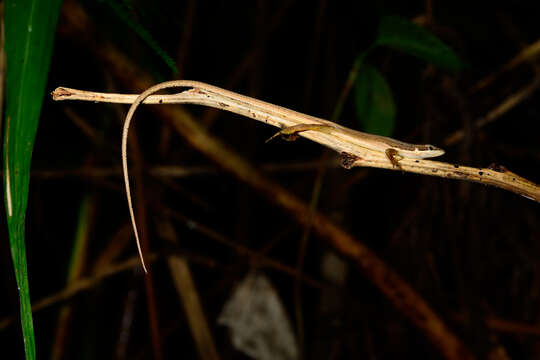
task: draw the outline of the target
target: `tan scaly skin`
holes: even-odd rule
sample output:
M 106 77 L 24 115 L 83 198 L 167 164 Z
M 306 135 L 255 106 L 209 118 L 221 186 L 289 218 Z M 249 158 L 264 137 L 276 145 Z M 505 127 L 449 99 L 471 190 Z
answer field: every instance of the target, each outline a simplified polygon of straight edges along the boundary
M 132 104 L 125 119 L 122 136 L 122 159 L 123 173 L 130 216 L 136 239 L 139 254 L 144 271 L 148 273 L 144 262 L 133 206 L 130 187 L 127 157 L 127 141 L 130 124 L 135 111 L 140 104 L 148 97 L 158 91 L 169 88 L 193 88 L 193 91 L 201 91 L 215 94 L 224 98 L 228 98 L 243 104 L 248 108 L 259 109 L 291 119 L 301 119 L 303 124 L 285 127 L 267 141 L 279 135 L 283 136 L 290 140 L 294 140 L 301 131 L 316 131 L 340 135 L 345 139 L 349 138 L 354 143 L 369 150 L 385 154 L 393 166 L 400 168 L 399 161 L 404 158 L 421 159 L 435 157 L 445 154 L 443 150 L 432 145 L 420 145 L 407 143 L 387 137 L 361 132 L 346 128 L 326 120 L 300 113 L 292 110 L 207 84 L 195 81 L 185 80 L 175 80 L 161 83 L 149 88 L 138 96 Z

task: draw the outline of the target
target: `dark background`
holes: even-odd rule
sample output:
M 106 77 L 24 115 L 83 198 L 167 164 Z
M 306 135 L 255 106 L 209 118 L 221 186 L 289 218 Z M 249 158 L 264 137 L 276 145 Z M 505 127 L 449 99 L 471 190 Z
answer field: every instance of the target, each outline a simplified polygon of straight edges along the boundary
M 443 161 L 480 167 L 496 163 L 536 183 L 539 178 L 538 91 L 490 124 L 477 130 L 471 124 L 540 76 L 539 62 L 533 58 L 506 72 L 497 72 L 524 48 L 540 39 L 537 4 L 525 1 L 499 3 L 468 2 L 390 1 L 367 3 L 280 1 L 233 2 L 227 1 L 132 1 L 128 14 L 175 61 L 180 73 L 175 75 L 160 57 L 121 18 L 112 1 L 65 1 L 57 32 L 48 85 L 50 91 L 59 86 L 106 92 L 139 93 L 135 80 L 137 72 L 158 82 L 178 78 L 202 81 L 316 116 L 329 119 L 355 58 L 373 42 L 381 16 L 392 14 L 415 20 L 450 46 L 468 66 L 455 74 L 393 50 L 378 49 L 366 60 L 378 69 L 390 84 L 398 111 L 394 138 L 445 147 Z M 235 285 L 250 271 L 258 270 L 269 277 L 280 296 L 295 330 L 295 277 L 257 259 L 253 254 L 262 254 L 295 269 L 303 230 L 291 215 L 193 149 L 155 114 L 141 107 L 136 117 L 133 134 L 138 139 L 143 170 L 144 189 L 151 252 L 161 255 L 150 267 L 152 276 L 146 283 L 139 266 L 112 275 L 61 303 L 71 305 L 72 315 L 63 345 L 65 359 L 102 358 L 160 358 L 151 341 L 148 313 L 154 308 L 163 358 L 197 358 L 197 351 L 165 258 L 176 253 L 188 259 L 198 293 L 221 358 L 246 359 L 232 347 L 226 328 L 216 325 L 216 318 Z M 445 321 L 466 346 L 480 358 L 534 359 L 539 357 L 540 314 L 539 209 L 535 202 L 503 190 L 478 184 L 376 169 L 344 169 L 331 162 L 324 178 L 318 210 L 371 249 L 408 282 Z M 127 106 L 73 102 L 54 102 L 46 95 L 34 150 L 27 221 L 27 246 L 31 295 L 34 302 L 64 289 L 82 198 L 89 197 L 92 209 L 88 227 L 89 244 L 82 276 L 93 277 L 98 259 L 108 266 L 136 255 L 120 173 L 120 133 Z M 335 249 L 313 232 L 306 248 L 303 273 L 314 282 L 301 286 L 304 327 L 303 355 L 307 359 L 344 359 L 443 358 L 436 347 L 383 297 L 358 266 L 345 257 L 346 281 L 335 285 L 321 274 L 322 259 Z M 278 169 L 264 174 L 309 204 L 322 147 L 307 141 L 263 143 L 276 129 L 237 115 L 188 105 L 184 108 L 203 122 L 207 130 L 260 169 L 276 164 Z M 2 276 L 1 318 L 18 314 L 18 301 L 6 230 L 2 232 L 1 249 Z M 49 358 L 57 331 L 59 303 L 34 314 L 38 358 Z M 24 356 L 19 324 L 0 330 L 1 349 L 19 349 L 16 359 Z M 349 127 L 359 129 L 351 94 L 339 122 Z M 150 171 L 161 164 L 191 170 L 186 176 L 157 176 Z M 186 221 L 185 217 L 231 240 L 226 246 Z M 464 140 L 450 146 L 443 146 L 446 136 L 465 128 Z M 495 73 L 495 82 L 477 92 L 470 91 L 480 80 Z M 135 73 L 120 60 L 114 61 L 112 48 L 138 69 Z M 251 249 L 252 255 L 237 251 L 235 244 Z M 149 292 L 157 303 L 148 305 Z

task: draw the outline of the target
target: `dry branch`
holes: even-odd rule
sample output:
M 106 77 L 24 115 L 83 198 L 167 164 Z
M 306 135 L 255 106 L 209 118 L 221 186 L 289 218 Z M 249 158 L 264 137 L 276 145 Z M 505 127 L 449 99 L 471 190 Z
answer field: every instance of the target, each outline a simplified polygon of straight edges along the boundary
M 314 214 L 313 230 L 320 236 L 326 239 L 344 255 L 354 260 L 365 271 L 368 278 L 374 283 L 396 308 L 412 321 L 441 352 L 448 359 L 475 359 L 473 355 L 420 296 L 400 277 L 368 248 L 320 214 Z M 174 128 L 194 147 L 211 158 L 224 169 L 262 193 L 278 205 L 290 212 L 298 222 L 305 225 L 310 221 L 308 216 L 309 212 L 308 206 L 279 185 L 269 180 L 256 169 L 218 140 L 208 134 L 183 109 L 168 107 L 156 107 L 155 109 L 163 118 L 171 122 Z M 359 157 L 369 158 L 375 163 L 390 163 L 382 154 L 357 146 L 348 139 L 342 140 L 327 133 L 308 131 L 301 135 L 333 148 L 343 145 L 349 153 L 354 152 Z M 147 99 L 153 103 L 166 102 L 174 98 L 174 102 L 191 102 L 229 110 L 233 109 L 229 99 L 216 97 L 210 99 L 204 92 L 189 90 L 173 95 L 162 95 L 170 98 L 151 97 Z M 276 114 L 265 114 L 258 109 L 254 109 L 244 106 L 235 108 L 239 113 L 281 128 L 301 124 L 290 119 L 286 121 Z M 56 96 L 64 97 L 72 91 L 62 87 L 54 92 Z M 120 102 L 129 103 L 135 95 L 129 95 L 127 97 L 119 96 Z M 100 94 L 102 100 L 110 95 Z M 94 98 L 90 101 L 98 101 Z
M 345 131 L 328 132 L 314 131 L 307 131 L 297 134 L 326 146 L 340 153 L 342 157 L 342 165 L 347 168 L 358 166 L 374 167 L 456 179 L 481 183 L 498 187 L 519 194 L 536 201 L 540 201 L 540 189 L 538 185 L 509 171 L 501 165 L 491 165 L 486 168 L 478 168 L 421 159 L 414 159 L 404 158 L 399 161 L 400 168 L 394 166 L 383 152 L 375 151 L 366 148 L 358 142 L 356 138 Z M 151 95 L 142 102 L 148 104 L 198 104 L 233 112 L 265 123 L 280 128 L 285 128 L 293 126 L 318 124 L 322 120 L 307 115 L 299 116 L 291 116 L 282 112 L 262 107 L 257 104 L 257 100 L 253 99 L 254 103 L 249 103 L 233 99 L 216 92 L 209 91 L 192 85 L 192 88 L 173 95 Z M 54 100 L 79 100 L 96 102 L 123 103 L 129 104 L 134 102 L 138 95 L 134 94 L 115 94 L 94 92 L 59 87 L 52 94 Z M 334 124 L 341 129 L 353 131 Z M 327 124 L 331 122 L 325 121 L 321 124 Z
M 316 233 L 347 256 L 357 262 L 364 271 L 366 275 L 402 314 L 411 320 L 446 358 L 451 359 L 474 358 L 462 343 L 418 294 L 382 261 L 357 239 L 353 238 L 322 215 L 317 215 L 313 228 Z M 302 224 L 307 221 L 308 207 L 296 197 L 278 184 L 270 181 L 241 156 L 229 149 L 216 138 L 210 135 L 184 110 L 177 107 L 154 107 L 155 114 L 172 124 L 177 132 L 193 147 L 231 174 L 263 194 L 271 201 L 293 215 L 293 219 Z M 108 69 L 127 89 L 145 89 L 152 85 L 152 79 L 106 39 L 99 39 L 95 32 L 96 27 L 77 3 L 70 1 L 64 3 L 65 29 L 73 39 L 80 41 L 84 39 L 85 45 L 91 47 Z M 357 165 L 356 159 L 348 157 L 347 165 Z M 529 188 L 538 191 L 536 185 L 530 183 Z M 443 176 L 442 171 L 438 174 L 429 174 Z M 132 266 L 137 262 L 134 258 Z

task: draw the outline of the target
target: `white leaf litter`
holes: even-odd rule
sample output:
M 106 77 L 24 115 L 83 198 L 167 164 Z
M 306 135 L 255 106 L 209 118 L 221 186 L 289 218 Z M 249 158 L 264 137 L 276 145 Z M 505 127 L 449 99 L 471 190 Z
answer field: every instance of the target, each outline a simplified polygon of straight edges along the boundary
M 237 287 L 225 305 L 218 319 L 218 323 L 228 327 L 232 342 L 236 349 L 258 360 L 294 360 L 298 358 L 298 351 L 291 325 L 278 295 L 268 279 L 264 275 L 251 273 Z

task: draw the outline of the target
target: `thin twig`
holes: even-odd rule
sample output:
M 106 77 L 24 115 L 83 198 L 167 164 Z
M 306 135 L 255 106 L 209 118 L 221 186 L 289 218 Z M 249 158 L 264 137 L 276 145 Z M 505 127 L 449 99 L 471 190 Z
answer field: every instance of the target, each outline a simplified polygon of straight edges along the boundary
M 354 239 L 323 216 L 318 215 L 314 227 L 315 232 L 346 256 L 356 261 L 367 276 L 391 302 L 394 307 L 415 324 L 438 349 L 448 358 L 462 359 L 472 356 L 455 335 L 412 288 L 395 274 L 391 269 L 366 248 L 360 240 Z M 293 215 L 293 220 L 303 224 L 308 207 L 280 185 L 270 181 L 240 156 L 214 137 L 205 132 L 189 113 L 178 107 L 160 107 L 153 110 L 159 117 L 173 124 L 176 130 L 189 144 L 216 163 L 220 164 L 223 169 L 263 194 L 271 201 Z M 92 30 L 94 26 L 73 1 L 65 5 L 65 16 L 74 38 L 85 38 L 91 46 L 95 46 L 96 54 L 123 83 L 126 88 L 143 89 L 151 85 L 152 79 L 106 40 L 99 42 L 99 47 Z M 384 276 L 388 272 L 390 277 Z
M 78 279 L 74 284 L 68 286 L 59 292 L 45 298 L 34 303 L 32 307 L 33 312 L 39 311 L 50 306 L 66 300 L 85 290 L 86 290 L 95 286 L 104 279 L 117 273 L 131 269 L 135 267 L 139 264 L 138 258 L 134 257 L 123 262 L 109 266 L 91 277 Z M 6 328 L 8 326 L 13 322 L 14 318 L 12 317 L 1 319 L 0 324 L 0 329 Z M 158 256 L 151 254 L 146 257 L 149 263 L 153 262 Z
M 40 311 L 68 300 L 79 293 L 95 287 L 103 280 L 124 271 L 133 269 L 138 266 L 139 262 L 138 257 L 133 257 L 121 262 L 104 265 L 109 260 L 99 261 L 93 267 L 93 274 L 89 277 L 77 279 L 74 283 L 55 293 L 35 302 L 32 306 L 33 313 Z M 222 235 L 217 233 L 210 229 L 206 228 L 201 224 L 195 223 L 197 225 L 191 229 L 199 232 L 220 243 L 232 249 L 239 254 L 255 259 L 262 268 L 269 268 L 289 276 L 296 278 L 300 276 L 293 267 L 284 264 L 279 261 L 237 244 Z M 214 260 L 202 257 L 189 256 L 186 252 L 179 254 L 187 258 L 190 262 L 213 267 L 217 266 Z M 307 285 L 316 288 L 329 288 L 330 286 L 309 276 L 302 274 L 301 281 Z M 0 320 L 0 330 L 4 329 L 13 324 L 15 317 L 9 316 Z M 148 263 L 152 263 L 158 258 L 156 254 L 151 254 L 147 256 Z M 178 219 L 178 213 L 165 210 L 167 214 Z M 193 224 L 193 220 L 189 219 L 190 225 Z M 132 230 L 126 225 L 125 230 Z
M 505 99 L 498 105 L 487 113 L 486 115 L 479 118 L 473 123 L 474 128 L 478 129 L 483 127 L 499 118 L 531 96 L 540 86 L 540 75 L 537 75 L 531 83 L 512 94 Z M 464 138 L 465 132 L 462 128 L 446 137 L 444 141 L 444 145 L 452 145 L 460 141 Z
M 314 231 L 327 240 L 341 253 L 357 262 L 366 273 L 367 278 L 371 280 L 399 311 L 409 318 L 441 352 L 447 359 L 473 359 L 474 357 L 442 320 L 416 292 L 366 246 L 352 237 L 320 214 L 315 214 L 313 225 Z M 177 107 L 161 107 L 155 110 L 165 119 L 172 122 L 175 129 L 194 147 L 211 158 L 224 169 L 266 196 L 278 205 L 286 209 L 301 224 L 307 224 L 309 210 L 305 204 L 279 185 L 269 180 L 239 156 L 213 137 L 205 133 L 189 114 Z M 226 109 L 231 107 L 229 99 L 211 100 L 203 92 L 191 91 L 184 92 L 172 96 L 186 100 L 190 97 L 191 103 L 195 97 L 199 103 Z M 260 120 L 279 127 L 298 125 L 301 120 L 293 119 L 286 122 L 281 117 L 268 115 Z M 307 132 L 301 135 L 332 145 L 343 143 L 325 133 Z M 239 113 L 249 114 L 256 118 L 263 115 L 259 109 L 248 110 L 245 106 L 239 108 Z M 349 141 L 344 144 L 354 151 L 355 144 Z M 155 104 L 164 98 L 154 97 Z M 60 93 L 73 94 L 61 88 Z M 121 102 L 130 102 L 129 98 L 124 97 Z M 378 158 L 382 162 L 388 163 L 387 159 Z M 101 99 L 108 95 L 100 94 Z M 364 151 L 367 155 L 374 152 Z M 359 147 L 359 153 L 364 148 Z M 113 97 L 119 99 L 118 94 Z M 139 76 L 138 81 L 142 81 Z
M 60 169 L 36 169 L 31 171 L 31 176 L 43 179 L 49 179 L 70 177 L 99 178 L 115 177 L 123 175 L 121 167 L 102 167 L 84 166 L 80 168 Z M 220 170 L 216 167 L 210 166 L 190 166 L 168 165 L 157 165 L 148 167 L 147 173 L 152 176 L 158 178 L 184 178 L 200 176 L 217 175 L 221 174 Z M 286 163 L 282 162 L 274 162 L 264 163 L 260 165 L 260 169 L 265 172 L 272 173 L 280 173 L 303 172 L 315 171 L 318 165 L 318 161 L 299 161 Z M 337 158 L 330 161 L 330 167 L 339 167 L 340 163 Z M 2 175 L 3 171 L 0 171 L 0 175 Z
M 498 187 L 519 194 L 536 201 L 540 201 L 540 189 L 536 184 L 510 172 L 501 166 L 486 168 L 476 168 L 420 159 L 413 159 L 405 158 L 399 161 L 399 169 L 389 162 L 384 153 L 368 149 L 358 143 L 353 131 L 333 123 L 276 106 L 272 111 L 260 105 L 261 101 L 243 96 L 243 101 L 239 101 L 215 92 L 201 89 L 194 85 L 192 89 L 171 95 L 150 95 L 142 103 L 155 104 L 189 103 L 208 106 L 236 113 L 280 128 L 284 128 L 304 124 L 332 124 L 344 130 L 333 133 L 314 131 L 308 131 L 298 134 L 304 137 L 333 149 L 343 156 L 343 166 L 347 168 L 358 166 L 374 167 L 456 179 L 481 183 Z M 98 102 L 121 103 L 132 104 L 139 95 L 111 94 L 86 91 L 59 87 L 52 94 L 54 100 L 80 100 Z M 291 117 L 291 113 L 299 115 Z
M 198 292 L 188 263 L 184 257 L 176 256 L 170 256 L 168 259 L 169 268 L 175 287 L 183 305 L 187 319 L 201 359 L 204 360 L 219 360 L 220 356 L 215 345 L 214 337 L 211 332 L 209 324 L 201 303 L 200 297 Z
M 533 63 L 540 55 L 540 39 L 522 49 L 517 55 L 499 69 L 479 81 L 469 89 L 469 94 L 473 94 L 487 87 L 493 83 L 501 74 L 508 71 L 525 62 L 529 62 Z

